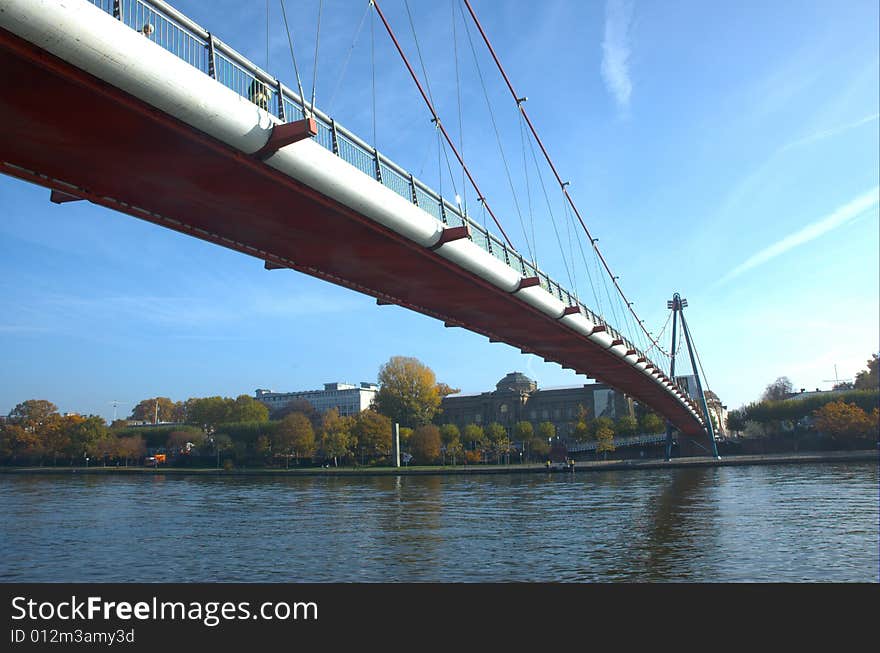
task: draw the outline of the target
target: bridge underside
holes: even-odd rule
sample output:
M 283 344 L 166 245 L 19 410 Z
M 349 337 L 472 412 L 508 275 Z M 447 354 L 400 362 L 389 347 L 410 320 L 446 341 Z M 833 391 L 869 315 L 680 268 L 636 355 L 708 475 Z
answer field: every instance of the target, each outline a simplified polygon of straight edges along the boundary
M 372 296 L 383 302 L 397 304 L 517 347 L 616 387 L 670 419 L 686 435 L 703 436 L 702 428 L 676 399 L 632 366 L 576 332 L 454 264 L 244 154 L 221 143 L 5 31 L 0 28 L 0 68 L 4 75 L 4 91 L 0 99 L 0 171 L 131 215 Z

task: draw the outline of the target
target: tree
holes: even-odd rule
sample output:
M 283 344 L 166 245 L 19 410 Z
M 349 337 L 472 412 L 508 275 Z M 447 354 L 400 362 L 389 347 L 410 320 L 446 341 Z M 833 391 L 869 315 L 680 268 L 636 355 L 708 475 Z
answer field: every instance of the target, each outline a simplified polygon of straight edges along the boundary
M 546 439 L 536 438 L 530 442 L 530 452 L 539 458 L 544 458 L 550 453 L 550 444 Z
M 471 450 L 476 450 L 481 447 L 485 440 L 485 432 L 481 425 L 473 424 L 469 424 L 465 426 L 463 433 L 463 445 L 471 445 Z
M 109 436 L 109 431 L 102 417 L 95 416 L 67 421 L 69 420 L 65 418 L 66 423 L 65 428 L 68 432 L 70 440 L 70 448 L 72 456 L 77 457 L 87 454 L 91 457 L 97 457 L 97 452 L 99 448 L 99 442 Z
M 296 412 L 302 413 L 312 421 L 315 415 L 315 407 L 309 402 L 302 398 L 296 398 L 281 406 L 270 410 L 270 419 L 275 420 L 281 420 L 289 414 Z
M 440 455 L 441 443 L 440 430 L 434 424 L 425 424 L 415 429 L 411 438 L 409 448 L 414 459 L 420 464 L 426 465 L 436 462 Z
M 520 421 L 515 424 L 513 432 L 515 440 L 526 442 L 532 440 L 534 437 L 534 429 L 531 423 L 527 421 Z
M 613 440 L 614 436 L 613 430 L 605 423 L 599 421 L 607 418 L 599 418 L 593 422 L 598 424 L 594 434 L 597 443 L 596 452 L 597 454 L 601 453 L 607 456 L 607 452 L 613 452 L 615 448 Z
M 203 446 L 206 440 L 206 436 L 202 431 L 189 428 L 170 431 L 167 444 L 168 449 L 189 453 L 191 447 L 196 448 Z
M 21 458 L 33 458 L 42 454 L 42 448 L 39 436 L 34 432 L 26 429 L 18 424 L 8 423 L 0 426 L 0 456 L 14 463 Z
M 617 419 L 615 429 L 616 433 L 622 436 L 632 436 L 637 434 L 639 429 L 638 421 L 633 416 L 625 415 Z
M 576 418 L 572 428 L 572 436 L 575 442 L 582 443 L 590 439 L 590 432 L 588 420 L 589 413 L 583 405 L 579 405 Z
M 509 439 L 507 431 L 504 426 L 497 422 L 492 422 L 486 428 L 485 432 L 488 440 L 496 457 L 496 460 L 500 463 L 501 455 L 507 452 L 509 448 Z
M 640 425 L 644 433 L 651 434 L 659 433 L 663 431 L 665 427 L 665 420 L 655 413 L 653 412 L 647 412 L 641 419 Z
M 455 455 L 449 450 L 453 442 L 457 442 L 459 447 L 461 447 L 461 433 L 457 425 L 453 424 L 443 424 L 440 428 L 440 434 L 445 453 L 451 455 Z
M 440 382 L 436 386 L 438 394 L 441 399 L 447 396 L 457 394 L 461 392 L 460 388 L 454 388 L 444 383 Z
M 453 440 L 446 444 L 446 454 L 452 456 L 452 465 L 455 466 L 456 464 L 456 458 L 461 455 L 464 450 L 461 442 L 458 436 L 452 439 Z
M 612 419 L 608 417 L 599 417 L 593 420 L 591 428 L 591 433 L 592 439 L 598 441 L 600 430 L 611 432 L 612 439 L 615 433 L 614 428 L 614 423 Z
M 856 376 L 854 383 L 855 389 L 864 390 L 876 390 L 880 385 L 880 376 L 878 376 L 878 362 L 880 362 L 880 356 L 875 353 L 867 363 L 867 370 L 860 371 Z
M 227 401 L 223 398 L 219 396 L 202 398 L 191 398 L 186 401 L 186 414 L 188 423 L 204 427 L 213 428 L 220 424 L 230 421 Z
M 150 423 L 161 422 L 170 422 L 175 421 L 175 417 L 180 415 L 180 409 L 169 397 L 155 397 L 140 401 L 133 409 L 129 418 L 132 420 L 145 421 Z
M 440 407 L 441 398 L 434 372 L 415 358 L 398 356 L 394 356 L 380 369 L 378 377 L 380 388 L 374 399 L 374 405 L 377 411 L 403 426 L 414 427 L 430 422 Z
M 727 416 L 727 428 L 729 432 L 739 433 L 746 429 L 746 417 L 745 412 L 741 409 L 734 409 L 729 412 Z
M 26 429 L 36 430 L 44 424 L 53 414 L 57 414 L 57 406 L 46 400 L 28 400 L 18 404 L 8 413 L 8 418 L 11 423 L 19 425 Z
M 364 410 L 356 416 L 352 431 L 360 449 L 371 458 L 376 458 L 390 455 L 392 443 L 392 422 L 388 417 L 372 410 Z
M 768 385 L 762 396 L 762 400 L 767 401 L 780 401 L 785 399 L 793 393 L 793 385 L 790 379 L 785 376 L 777 378 L 774 382 Z
M 238 396 L 235 400 L 225 399 L 228 404 L 227 417 L 227 421 L 232 422 L 266 422 L 269 418 L 269 410 L 263 403 L 248 395 L 242 395 Z
M 876 431 L 871 419 L 864 410 L 857 406 L 841 401 L 833 401 L 814 411 L 815 425 L 818 430 L 829 434 L 836 440 L 850 440 L 868 437 L 873 433 L 876 437 Z
M 351 419 L 340 416 L 337 409 L 333 408 L 325 413 L 322 420 L 321 435 L 321 449 L 325 457 L 334 459 L 334 466 L 338 466 L 338 459 L 349 455 L 352 441 L 351 432 Z
M 129 460 L 137 460 L 144 456 L 146 452 L 146 447 L 143 437 L 138 435 L 119 438 L 118 450 L 119 456 L 125 460 L 125 466 L 128 466 Z

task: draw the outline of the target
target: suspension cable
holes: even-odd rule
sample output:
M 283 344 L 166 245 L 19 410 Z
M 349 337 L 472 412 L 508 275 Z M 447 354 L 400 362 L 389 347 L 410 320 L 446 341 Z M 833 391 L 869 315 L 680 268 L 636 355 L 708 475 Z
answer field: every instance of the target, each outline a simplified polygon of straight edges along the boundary
M 374 18 L 372 12 L 370 15 L 370 38 L 371 46 L 370 50 L 371 64 L 371 83 L 372 105 L 372 138 L 373 147 L 377 149 L 376 120 L 376 100 L 375 61 L 375 49 Z M 373 6 L 373 0 L 370 1 L 370 6 Z
M 457 104 L 459 135 L 459 146 L 463 157 L 465 155 L 462 110 L 461 85 L 457 42 L 456 15 L 455 11 L 456 5 L 456 0 L 451 0 L 452 18 L 452 26 L 455 66 L 456 82 Z M 467 214 L 467 187 L 465 179 L 465 174 L 462 170 L 462 202 L 459 207 L 465 217 Z
M 289 45 L 301 102 L 303 110 L 304 117 L 308 117 L 309 113 L 307 107 L 301 79 L 295 55 L 292 35 L 286 16 L 286 12 L 284 0 L 280 0 L 282 10 L 282 14 Z
M 595 241 L 591 235 L 581 215 L 566 188 L 568 184 L 564 183 L 528 115 L 523 105 L 523 98 L 517 95 L 493 47 L 481 25 L 469 0 L 463 0 L 472 18 L 489 50 L 511 93 L 518 106 L 557 180 L 588 238 L 593 241 L 596 254 L 601 261 L 609 277 L 624 301 L 628 301 L 603 255 L 595 245 Z M 645 328 L 643 323 L 639 322 L 641 328 L 651 341 L 654 341 Z M 629 309 L 638 321 L 637 316 L 628 302 Z
M 478 60 L 476 52 L 467 23 L 464 24 L 475 67 L 481 86 L 503 165 L 516 212 L 519 219 L 527 249 L 533 265 L 537 265 L 534 243 L 530 243 L 527 231 L 514 184 L 498 127 L 494 114 L 485 81 Z
M 551 202 L 538 164 L 537 159 L 532 142 L 529 140 L 530 149 L 541 189 L 544 197 L 547 208 L 559 245 L 564 265 L 571 285 L 577 294 L 577 287 L 572 272 L 574 265 L 573 260 L 570 268 L 565 255 L 558 229 L 557 228 Z
M 314 115 L 315 108 L 316 90 L 316 86 L 318 70 L 318 61 L 321 20 L 323 4 L 323 0 L 319 0 L 315 45 L 314 63 L 313 72 L 313 82 L 311 98 L 311 111 Z
M 345 58 L 339 78 L 335 86 L 328 105 L 330 115 L 333 115 L 333 109 L 336 96 L 343 80 L 354 49 L 356 45 L 365 20 L 371 6 L 371 2 L 368 2 L 354 35 L 351 45 Z
M 452 141 L 429 98 L 426 94 L 418 78 L 381 9 L 377 0 L 373 0 L 373 5 L 409 72 L 438 127 L 461 165 L 465 171 L 470 182 L 477 193 L 479 199 L 483 204 L 509 246 L 515 250 L 513 245 L 497 218 L 492 211 L 461 156 Z

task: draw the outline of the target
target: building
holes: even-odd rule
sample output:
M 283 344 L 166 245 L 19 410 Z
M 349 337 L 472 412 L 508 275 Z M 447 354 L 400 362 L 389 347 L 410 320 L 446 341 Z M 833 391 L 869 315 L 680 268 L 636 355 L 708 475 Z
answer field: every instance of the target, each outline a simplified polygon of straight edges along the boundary
M 351 384 L 337 382 L 324 384 L 324 390 L 317 390 L 283 393 L 278 393 L 265 389 L 257 389 L 255 393 L 255 399 L 267 406 L 271 412 L 284 407 L 297 400 L 303 400 L 312 405 L 316 412 L 323 413 L 336 408 L 341 416 L 356 415 L 370 406 L 378 390 L 378 385 L 374 383 L 362 382 L 358 386 Z
M 727 420 L 728 410 L 726 405 L 723 405 L 718 396 L 712 390 L 706 390 L 704 394 L 709 411 L 714 415 L 714 423 L 717 437 L 726 437 L 727 433 Z M 693 399 L 697 402 L 702 412 L 696 378 L 692 373 L 691 375 L 676 376 L 675 380 L 687 393 Z
M 634 416 L 634 401 L 605 384 L 591 384 L 562 388 L 539 390 L 536 382 L 519 372 L 513 372 L 508 374 L 497 383 L 494 391 L 473 395 L 456 395 L 443 398 L 438 422 L 456 424 L 460 429 L 471 423 L 484 426 L 496 421 L 510 430 L 519 421 L 529 421 L 535 429 L 542 422 L 548 421 L 555 424 L 559 438 L 568 438 L 577 420 L 581 408 L 586 409 L 589 420 L 599 416 L 616 419 L 625 415 Z

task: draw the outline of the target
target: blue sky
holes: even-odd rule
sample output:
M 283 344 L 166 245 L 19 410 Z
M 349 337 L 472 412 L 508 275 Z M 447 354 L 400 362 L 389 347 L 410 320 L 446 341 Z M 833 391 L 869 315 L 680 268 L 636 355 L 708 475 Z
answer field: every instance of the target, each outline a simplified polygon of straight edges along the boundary
M 798 388 L 830 388 L 829 378 L 852 378 L 880 346 L 878 103 L 878 7 L 876 2 L 543 2 L 473 0 L 473 4 L 553 158 L 600 247 L 649 330 L 658 334 L 667 314 L 664 303 L 676 290 L 689 299 L 687 315 L 711 388 L 732 408 L 754 400 L 775 377 L 787 374 Z M 0 345 L 5 371 L 0 377 L 0 414 L 29 397 L 51 399 L 63 410 L 112 416 L 114 400 L 122 417 L 142 398 L 251 394 L 258 386 L 280 391 L 318 388 L 325 382 L 375 380 L 379 367 L 393 355 L 415 356 L 436 370 L 439 379 L 468 392 L 486 391 L 508 371 L 524 371 L 545 387 L 584 383 L 584 378 L 501 344 L 396 307 L 378 307 L 372 299 L 292 271 L 264 271 L 261 261 L 86 203 L 50 204 L 46 190 L 5 176 L 0 179 Z M 564 235 L 565 211 L 546 167 L 541 169 L 552 202 L 547 210 L 534 167 L 523 173 L 523 145 L 516 109 L 473 28 L 469 27 L 528 235 L 534 223 L 535 243 L 524 237 L 461 16 L 453 1 L 408 0 L 435 104 L 497 215 L 521 252 L 533 246 L 540 265 L 567 286 L 569 276 L 549 218 L 552 214 Z M 368 141 L 373 141 L 370 18 L 352 43 L 367 2 L 324 0 L 318 66 L 316 104 Z M 379 22 L 375 20 L 376 146 L 437 189 L 439 183 L 437 141 L 426 110 Z M 172 4 L 260 65 L 266 67 L 266 6 L 261 2 L 179 0 Z M 312 88 L 317 0 L 288 6 L 303 86 Z M 293 88 L 294 78 L 278 2 L 271 0 L 268 68 Z M 381 5 L 421 74 L 403 0 L 381 0 Z M 595 305 L 582 265 L 570 274 L 586 304 Z M 462 191 L 461 172 L 441 178 L 449 199 Z M 462 99 L 462 132 L 458 132 L 458 88 Z

